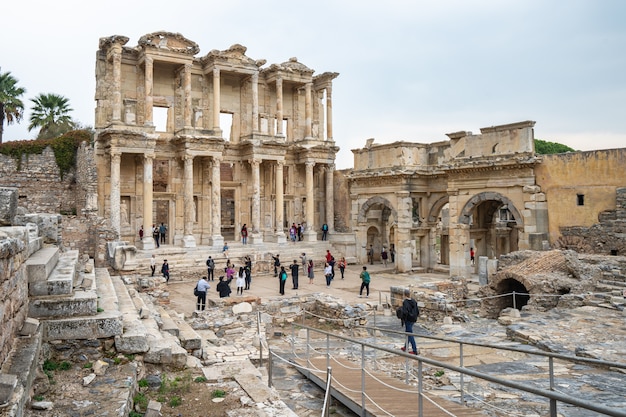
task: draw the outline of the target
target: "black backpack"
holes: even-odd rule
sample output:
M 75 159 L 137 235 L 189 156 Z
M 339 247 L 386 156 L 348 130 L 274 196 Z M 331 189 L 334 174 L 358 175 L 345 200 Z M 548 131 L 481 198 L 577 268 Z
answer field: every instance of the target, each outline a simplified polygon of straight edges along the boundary
M 404 300 L 402 306 L 397 309 L 396 312 L 397 317 L 403 321 L 416 322 L 419 316 L 419 308 L 416 301 L 412 299 Z

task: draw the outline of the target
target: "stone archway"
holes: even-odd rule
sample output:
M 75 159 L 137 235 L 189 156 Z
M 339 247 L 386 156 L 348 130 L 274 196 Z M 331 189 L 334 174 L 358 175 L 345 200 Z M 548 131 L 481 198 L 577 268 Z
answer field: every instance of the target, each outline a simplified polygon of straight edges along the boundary
M 360 229 L 365 233 L 361 235 L 361 239 L 366 242 L 365 249 L 363 254 L 364 258 L 371 244 L 374 251 L 374 260 L 379 260 L 381 251 L 383 246 L 390 248 L 390 231 L 397 218 L 397 214 L 396 210 L 388 199 L 380 196 L 375 196 L 367 200 L 361 207 L 358 213 L 358 221 Z M 366 258 L 360 260 L 365 263 Z

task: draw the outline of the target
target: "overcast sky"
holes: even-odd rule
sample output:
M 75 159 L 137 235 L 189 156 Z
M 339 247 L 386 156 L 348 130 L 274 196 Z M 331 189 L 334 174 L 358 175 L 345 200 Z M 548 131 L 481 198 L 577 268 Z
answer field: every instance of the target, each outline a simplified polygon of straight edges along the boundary
M 100 36 L 124 35 L 130 38 L 126 46 L 135 46 L 142 35 L 158 31 L 177 32 L 200 45 L 199 58 L 213 49 L 224 50 L 236 43 L 244 45 L 250 58 L 267 60 L 267 64 L 285 62 L 292 56 L 318 73 L 340 72 L 333 85 L 333 112 L 334 140 L 341 149 L 336 162 L 338 169 L 353 167 L 352 149 L 361 148 L 369 137 L 379 144 L 403 140 L 427 144 L 448 139 L 444 134 L 467 129 L 476 133 L 483 127 L 534 119 L 536 138 L 563 143 L 579 150 L 626 147 L 626 0 L 457 0 L 420 1 L 320 0 L 313 2 L 269 0 L 261 1 L 234 0 L 70 1 L 19 0 L 6 7 L 0 18 L 0 71 L 10 72 L 28 92 L 22 98 L 27 107 L 25 121 L 5 127 L 4 141 L 36 138 L 36 131 L 26 131 L 32 98 L 41 93 L 54 93 L 69 97 L 73 118 L 86 125 L 94 126 L 95 57 Z

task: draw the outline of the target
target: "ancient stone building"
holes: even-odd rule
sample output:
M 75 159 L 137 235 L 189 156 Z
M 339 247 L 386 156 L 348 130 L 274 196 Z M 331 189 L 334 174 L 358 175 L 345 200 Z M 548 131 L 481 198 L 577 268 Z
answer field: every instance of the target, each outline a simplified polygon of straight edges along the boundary
M 155 246 L 149 232 L 152 224 L 167 226 L 167 243 L 187 247 L 197 244 L 219 246 L 226 240 L 239 240 L 241 227 L 247 225 L 250 243 L 285 241 L 285 231 L 293 223 L 306 225 L 305 240 L 317 240 L 317 232 L 324 222 L 333 230 L 333 177 L 335 156 L 338 151 L 332 133 L 332 82 L 339 74 L 329 72 L 318 75 L 294 58 L 280 64 L 265 65 L 266 61 L 248 58 L 245 46 L 235 45 L 226 50 L 213 50 L 202 56 L 197 44 L 179 34 L 158 32 L 143 36 L 135 47 L 125 46 L 129 38 L 122 36 L 101 37 L 96 64 L 96 160 L 98 172 L 97 207 L 101 216 L 108 217 L 122 240 L 136 242 L 140 225 L 146 230 L 141 247 L 148 249 Z

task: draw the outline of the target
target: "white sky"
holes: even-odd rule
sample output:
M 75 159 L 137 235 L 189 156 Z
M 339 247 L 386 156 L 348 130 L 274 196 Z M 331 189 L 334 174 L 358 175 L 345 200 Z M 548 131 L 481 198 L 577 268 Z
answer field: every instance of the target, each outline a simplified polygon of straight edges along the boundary
M 579 150 L 626 147 L 626 0 L 392 0 L 384 1 L 322 0 L 310 2 L 274 0 L 259 1 L 237 0 L 205 1 L 177 0 L 127 1 L 22 0 L 12 3 L 0 16 L 0 71 L 11 73 L 28 92 L 22 97 L 28 111 L 21 124 L 5 125 L 4 141 L 36 138 L 36 131 L 27 132 L 31 98 L 41 93 L 54 93 L 69 97 L 73 118 L 86 125 L 94 125 L 95 57 L 100 36 L 124 35 L 130 38 L 126 46 L 135 46 L 142 35 L 158 31 L 178 32 L 199 45 L 201 57 L 213 49 L 224 50 L 236 43 L 246 46 L 249 58 L 267 60 L 267 64 L 284 62 L 294 56 L 317 73 L 340 72 L 333 85 L 333 137 L 341 150 L 335 163 L 339 169 L 353 167 L 352 149 L 361 148 L 369 137 L 381 144 L 400 140 L 425 143 L 447 140 L 446 133 L 467 130 L 477 133 L 483 127 L 534 119 L 536 138 L 563 143 Z

